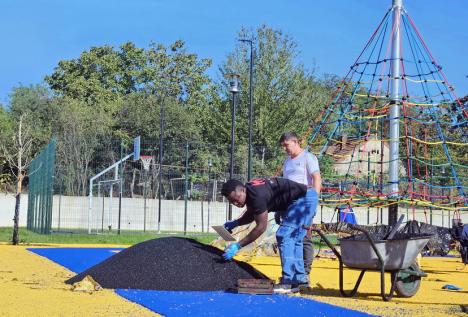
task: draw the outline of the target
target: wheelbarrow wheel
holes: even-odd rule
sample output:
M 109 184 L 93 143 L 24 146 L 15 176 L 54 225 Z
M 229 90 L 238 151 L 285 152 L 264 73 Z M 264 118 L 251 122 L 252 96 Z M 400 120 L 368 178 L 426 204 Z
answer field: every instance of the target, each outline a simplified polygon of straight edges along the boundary
M 393 273 L 392 274 L 392 280 L 394 280 L 395 273 L 397 275 L 395 283 L 395 290 L 398 296 L 403 297 L 411 297 L 416 294 L 420 287 L 421 280 L 421 276 L 414 275 L 403 271 L 398 271 Z M 409 271 L 420 272 L 419 266 L 415 261 L 408 269 Z

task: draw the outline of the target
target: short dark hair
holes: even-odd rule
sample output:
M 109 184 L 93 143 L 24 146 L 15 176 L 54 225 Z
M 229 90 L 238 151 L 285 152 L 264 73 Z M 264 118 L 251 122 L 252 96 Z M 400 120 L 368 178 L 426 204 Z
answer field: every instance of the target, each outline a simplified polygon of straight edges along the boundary
M 279 142 L 280 144 L 286 141 L 288 141 L 293 139 L 300 140 L 295 132 L 286 132 L 282 134 L 279 140 Z
M 231 179 L 224 183 L 221 190 L 221 194 L 226 197 L 228 196 L 239 187 L 244 187 L 244 184 L 241 182 L 235 179 Z

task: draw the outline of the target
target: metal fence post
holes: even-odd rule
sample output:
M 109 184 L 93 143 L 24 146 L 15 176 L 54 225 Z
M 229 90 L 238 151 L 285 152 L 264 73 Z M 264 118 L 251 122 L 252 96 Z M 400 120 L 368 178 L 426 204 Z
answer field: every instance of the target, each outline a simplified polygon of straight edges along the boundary
M 189 144 L 187 140 L 185 147 L 185 176 L 184 205 L 184 235 L 188 234 L 187 233 L 187 218 L 188 198 L 188 162 L 189 148 Z

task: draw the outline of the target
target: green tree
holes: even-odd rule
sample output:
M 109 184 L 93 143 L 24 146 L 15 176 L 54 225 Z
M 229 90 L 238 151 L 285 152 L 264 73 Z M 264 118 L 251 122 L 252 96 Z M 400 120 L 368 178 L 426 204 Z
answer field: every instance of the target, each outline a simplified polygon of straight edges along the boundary
M 172 142 L 198 137 L 202 128 L 195 123 L 196 113 L 206 101 L 206 90 L 211 89 L 211 83 L 205 72 L 212 62 L 206 59 L 201 59 L 195 54 L 187 52 L 183 41 L 178 40 L 168 47 L 153 42 L 147 49 L 137 47 L 131 42 L 125 43 L 117 48 L 107 45 L 93 48 L 84 52 L 76 59 L 61 61 L 50 76 L 45 77 L 46 81 L 57 96 L 63 99 L 58 103 L 59 107 L 65 107 L 58 117 L 55 129 L 58 136 L 57 145 L 61 163 L 71 159 L 78 160 L 65 166 L 75 166 L 84 177 L 89 177 L 89 162 L 94 160 L 93 165 L 101 165 L 100 160 L 110 159 L 98 153 L 99 148 L 92 144 L 85 143 L 86 150 L 77 154 L 83 157 L 66 158 L 62 156 L 74 152 L 72 139 L 92 141 L 88 138 L 96 138 L 93 142 L 106 141 L 104 146 L 122 139 L 126 145 L 137 135 L 141 135 L 143 140 L 159 138 L 159 120 L 162 106 L 164 107 L 165 139 Z M 68 191 L 85 193 L 85 179 L 79 180 L 69 172 Z M 68 122 L 63 113 L 69 113 L 76 121 Z M 93 129 L 97 120 L 99 126 Z M 68 124 L 75 130 L 70 131 Z M 84 123 L 89 119 L 88 126 Z
M 92 47 L 89 51 L 85 51 L 76 59 L 60 61 L 52 74 L 44 78 L 53 91 L 59 95 L 83 101 L 89 104 L 99 103 L 105 105 L 112 101 L 135 92 L 141 92 L 162 97 L 170 96 L 188 104 L 197 104 L 198 100 L 204 98 L 204 89 L 210 82 L 205 72 L 212 62 L 206 59 L 199 59 L 196 54 L 188 53 L 184 46 L 184 41 L 178 40 L 168 48 L 161 44 L 151 43 L 148 49 L 138 48 L 131 42 L 125 43 L 116 50 L 111 46 Z
M 2 157 L 6 158 L 7 163 L 16 180 L 16 200 L 13 221 L 14 220 L 12 242 L 15 245 L 19 243 L 19 213 L 21 201 L 21 195 L 23 182 L 28 173 L 28 168 L 33 158 L 34 153 L 33 150 L 34 139 L 33 128 L 33 121 L 30 119 L 31 115 L 26 112 L 20 115 L 17 121 L 13 122 L 12 128 L 6 138 L 6 142 L 0 144 L 0 152 Z
M 21 194 L 24 179 L 28 176 L 28 168 L 37 151 L 47 142 L 50 137 L 50 130 L 51 126 L 50 119 L 51 113 L 49 108 L 50 100 L 47 89 L 40 85 L 26 87 L 22 86 L 13 88 L 10 98 L 10 103 L 8 111 L 7 120 L 1 120 L 6 126 L 1 138 L 0 148 L 1 156 L 6 162 L 11 172 L 10 177 L 16 179 L 16 201 L 14 214 L 13 234 L 12 241 L 16 245 L 19 241 L 18 225 L 19 221 L 19 212 L 21 201 Z M 5 117 L 4 113 L 1 117 Z
M 9 112 L 7 112 L 3 105 L 0 105 L 0 144 L 6 144 L 11 136 L 13 129 L 13 121 Z M 6 160 L 5 153 L 2 151 L 0 151 L 0 190 L 7 190 L 8 185 L 12 182 L 12 175 Z
M 126 97 L 121 106 L 116 116 L 118 127 L 116 129 L 121 131 L 124 138 L 130 139 L 136 135 L 140 135 L 143 140 L 154 139 L 159 139 L 159 126 L 161 111 L 161 107 L 164 107 L 164 137 L 173 142 L 182 142 L 188 139 L 195 140 L 199 138 L 201 128 L 196 123 L 196 118 L 186 105 L 181 104 L 177 99 L 169 97 L 159 98 L 153 95 L 148 95 L 141 93 L 135 93 Z
M 282 156 L 281 151 L 277 151 L 279 137 L 286 131 L 295 131 L 300 135 L 305 133 L 319 112 L 328 100 L 330 89 L 314 76 L 314 70 L 306 70 L 302 64 L 297 62 L 298 52 L 297 45 L 292 38 L 282 32 L 263 25 L 254 32 L 242 28 L 238 34 L 238 38 L 254 38 L 255 65 L 254 72 L 254 87 L 253 142 L 256 150 L 255 163 L 257 174 L 272 174 L 281 161 L 278 155 Z M 248 44 L 239 42 L 234 51 L 228 55 L 220 70 L 223 79 L 218 84 L 218 96 L 211 99 L 212 103 L 207 106 L 212 108 L 205 112 L 210 114 L 206 119 L 205 125 L 210 127 L 209 138 L 220 144 L 229 144 L 230 140 L 231 114 L 231 96 L 228 90 L 226 75 L 236 73 L 240 75 L 241 91 L 239 95 L 239 100 L 236 125 L 236 143 L 247 144 L 248 126 L 248 99 L 249 67 L 248 58 L 250 53 Z M 238 171 L 244 171 L 247 159 L 238 162 Z
M 212 87 L 211 81 L 205 73 L 212 61 L 205 59 L 201 59 L 195 54 L 187 52 L 183 41 L 178 40 L 168 47 L 160 44 L 151 43 L 148 49 L 138 48 L 131 42 L 125 43 L 116 49 L 111 46 L 94 47 L 84 52 L 76 59 L 59 62 L 53 73 L 45 79 L 55 93 L 70 100 L 79 100 L 90 111 L 102 109 L 101 115 L 108 114 L 109 119 L 115 118 L 111 131 L 111 137 L 124 140 L 128 143 L 137 135 L 147 138 L 159 138 L 159 122 L 161 106 L 164 107 L 165 137 L 173 141 L 179 141 L 189 138 L 197 138 L 202 128 L 194 122 L 197 117 L 196 113 L 200 113 L 203 104 L 207 103 L 207 93 Z
M 33 153 L 39 150 L 48 143 L 51 137 L 53 122 L 53 118 L 55 117 L 57 110 L 53 105 L 51 96 L 47 88 L 42 85 L 32 85 L 30 86 L 21 86 L 13 88 L 10 95 L 9 112 L 11 117 L 14 122 L 18 122 L 21 116 L 23 120 L 28 120 L 30 121 L 23 123 L 28 125 L 29 132 L 33 141 L 32 148 Z
M 64 186 L 65 194 L 74 195 L 86 195 L 88 182 L 94 171 L 91 164 L 96 158 L 100 148 L 108 146 L 111 133 L 111 129 L 114 122 L 112 118 L 103 110 L 106 106 L 99 107 L 93 111 L 85 103 L 75 99 L 65 98 L 57 98 L 55 102 L 58 103 L 61 110 L 56 117 L 56 125 L 54 129 L 54 134 L 57 138 L 57 157 L 58 173 Z

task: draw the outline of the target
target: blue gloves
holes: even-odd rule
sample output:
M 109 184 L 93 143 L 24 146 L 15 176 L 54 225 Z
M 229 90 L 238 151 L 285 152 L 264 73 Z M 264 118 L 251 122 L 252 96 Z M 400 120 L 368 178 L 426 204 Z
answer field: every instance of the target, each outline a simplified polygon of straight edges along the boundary
M 459 287 L 451 284 L 447 284 L 443 286 L 442 289 L 443 289 L 458 291 L 463 289 Z
M 226 247 L 224 251 L 226 252 L 223 254 L 223 258 L 227 261 L 229 261 L 237 254 L 241 247 L 239 243 L 233 243 Z
M 224 224 L 225 229 L 231 233 L 233 229 L 239 226 L 239 224 L 238 220 L 231 220 L 233 221 L 229 221 Z

